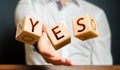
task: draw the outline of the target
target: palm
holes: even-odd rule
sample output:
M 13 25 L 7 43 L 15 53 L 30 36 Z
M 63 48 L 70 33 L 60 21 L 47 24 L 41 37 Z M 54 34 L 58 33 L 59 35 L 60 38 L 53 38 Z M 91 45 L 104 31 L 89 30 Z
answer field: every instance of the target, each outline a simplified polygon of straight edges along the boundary
M 51 63 L 57 65 L 72 65 L 72 62 L 71 64 L 70 60 L 63 58 L 61 58 L 59 53 L 54 49 L 49 40 L 45 31 L 43 31 L 42 35 L 39 41 L 38 42 L 38 47 L 37 47 L 41 55 L 42 55 L 46 62 Z

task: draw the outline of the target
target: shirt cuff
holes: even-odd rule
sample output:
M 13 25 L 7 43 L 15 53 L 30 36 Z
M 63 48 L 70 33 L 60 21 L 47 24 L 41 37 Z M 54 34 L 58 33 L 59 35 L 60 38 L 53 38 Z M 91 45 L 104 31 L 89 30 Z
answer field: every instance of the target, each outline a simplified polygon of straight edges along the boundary
M 33 46 L 33 51 L 35 51 L 39 53 L 39 51 L 37 47 L 37 43 L 39 42 L 36 42 Z

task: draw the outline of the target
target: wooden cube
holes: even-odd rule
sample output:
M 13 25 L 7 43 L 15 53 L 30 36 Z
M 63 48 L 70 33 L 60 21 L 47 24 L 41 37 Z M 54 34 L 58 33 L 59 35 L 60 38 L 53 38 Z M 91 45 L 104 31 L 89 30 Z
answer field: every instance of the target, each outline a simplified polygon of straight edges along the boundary
M 39 20 L 35 19 L 31 18 L 33 17 L 25 16 L 22 20 L 17 26 L 16 35 L 16 40 L 18 40 L 18 41 L 32 45 L 33 44 L 37 41 L 38 41 L 39 37 L 40 38 L 42 31 L 42 24 Z
M 55 50 L 57 50 L 70 43 L 71 41 L 70 35 L 67 30 L 63 23 L 60 23 L 56 24 L 56 25 L 52 27 L 47 29 L 47 33 L 48 37 L 52 44 Z
M 88 15 L 87 15 L 73 19 L 73 28 L 74 36 L 80 39 L 80 40 L 84 40 L 82 41 L 87 40 L 98 36 L 98 31 L 95 19 L 92 17 Z

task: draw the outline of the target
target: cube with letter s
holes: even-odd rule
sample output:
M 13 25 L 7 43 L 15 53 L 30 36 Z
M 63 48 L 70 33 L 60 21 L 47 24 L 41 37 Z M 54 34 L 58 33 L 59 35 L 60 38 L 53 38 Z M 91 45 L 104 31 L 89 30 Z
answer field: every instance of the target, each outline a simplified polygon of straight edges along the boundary
M 81 40 L 84 40 L 82 41 L 94 38 L 98 36 L 98 31 L 96 21 L 94 18 L 89 15 L 86 15 L 73 19 L 73 28 L 74 36 Z

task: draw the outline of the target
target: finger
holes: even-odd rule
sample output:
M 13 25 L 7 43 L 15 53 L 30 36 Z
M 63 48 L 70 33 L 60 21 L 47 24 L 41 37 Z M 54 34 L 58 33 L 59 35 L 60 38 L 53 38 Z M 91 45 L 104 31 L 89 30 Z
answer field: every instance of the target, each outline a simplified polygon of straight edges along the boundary
M 72 60 L 66 59 L 66 63 L 68 63 L 68 66 L 73 66 L 73 63 L 70 61 Z
M 43 24 L 42 27 L 42 32 L 46 32 L 46 31 L 48 27 L 47 25 Z
M 61 60 L 61 64 L 63 65 L 72 66 L 73 65 L 71 61 L 69 59 L 63 58 Z
M 55 65 L 63 65 L 72 66 L 73 65 L 69 59 L 58 57 L 49 57 L 51 58 L 46 57 L 48 58 L 47 61 L 47 62 L 51 63 Z
M 64 65 L 65 60 L 64 62 L 63 60 L 56 58 L 58 59 L 56 59 L 52 57 L 46 57 L 44 58 L 48 64 L 49 63 L 50 63 L 54 65 Z

